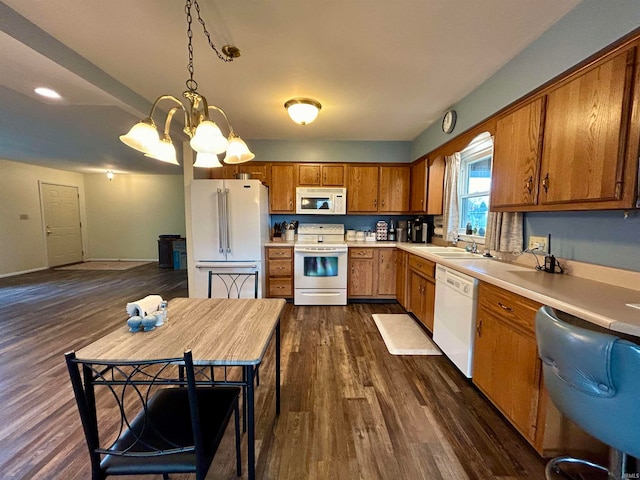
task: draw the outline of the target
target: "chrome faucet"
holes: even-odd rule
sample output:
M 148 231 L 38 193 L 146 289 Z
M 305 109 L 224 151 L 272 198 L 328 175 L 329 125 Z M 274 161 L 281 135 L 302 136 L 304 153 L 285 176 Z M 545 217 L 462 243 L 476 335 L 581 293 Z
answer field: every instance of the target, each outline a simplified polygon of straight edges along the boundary
M 453 246 L 457 246 L 457 244 L 459 240 L 459 236 L 457 235 L 455 235 L 452 240 L 452 242 Z
M 471 246 L 467 246 L 466 249 L 468 251 L 471 253 L 477 254 L 478 252 L 478 247 L 476 241 L 472 239 L 472 244 Z

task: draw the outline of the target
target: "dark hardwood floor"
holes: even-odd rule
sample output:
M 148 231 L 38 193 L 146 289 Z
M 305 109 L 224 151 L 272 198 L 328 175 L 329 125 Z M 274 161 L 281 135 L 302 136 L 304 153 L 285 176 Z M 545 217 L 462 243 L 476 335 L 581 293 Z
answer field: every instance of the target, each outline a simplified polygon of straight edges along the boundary
M 282 320 L 282 411 L 277 419 L 274 412 L 274 367 L 272 346 L 260 371 L 261 385 L 256 389 L 258 479 L 402 479 L 406 480 L 437 479 L 544 479 L 544 462 L 444 356 L 393 356 L 388 353 L 371 317 L 372 313 L 402 313 L 402 308 L 394 304 L 353 304 L 346 307 L 297 307 L 287 304 Z M 47 271 L 0 279 L 0 477 L 22 479 L 90 479 L 88 455 L 63 357 L 63 352 L 82 347 L 126 322 L 125 303 L 153 292 L 169 299 L 187 294 L 186 273 L 159 269 L 153 264 L 126 271 Z M 230 479 L 235 477 L 232 429 L 228 430 L 207 479 Z

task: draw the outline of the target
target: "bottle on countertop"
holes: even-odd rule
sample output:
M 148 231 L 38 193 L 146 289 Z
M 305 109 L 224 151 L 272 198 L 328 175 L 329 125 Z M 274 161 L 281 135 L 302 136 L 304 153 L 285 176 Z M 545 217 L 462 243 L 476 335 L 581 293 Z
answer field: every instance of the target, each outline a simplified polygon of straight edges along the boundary
M 397 240 L 396 235 L 396 223 L 394 219 L 391 219 L 390 222 L 388 231 L 387 238 L 390 241 L 395 241 Z

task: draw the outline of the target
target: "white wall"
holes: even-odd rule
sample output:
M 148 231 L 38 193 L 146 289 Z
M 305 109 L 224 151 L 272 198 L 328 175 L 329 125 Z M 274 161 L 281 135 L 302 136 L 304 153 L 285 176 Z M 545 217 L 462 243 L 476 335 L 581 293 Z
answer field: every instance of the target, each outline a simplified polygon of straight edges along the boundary
M 84 179 L 82 174 L 31 165 L 4 160 L 0 160 L 0 276 L 48 268 L 39 182 L 78 187 L 80 196 L 80 212 L 82 224 L 86 226 L 86 214 L 84 202 Z M 19 217 L 27 215 L 27 220 Z M 82 235 L 86 237 L 85 229 Z
M 184 184 L 182 175 L 116 175 L 112 181 L 108 180 L 104 174 L 86 174 L 85 180 L 87 212 L 88 250 L 85 257 L 92 259 L 158 260 L 158 236 L 162 234 L 179 234 L 183 237 L 186 233 L 185 218 Z

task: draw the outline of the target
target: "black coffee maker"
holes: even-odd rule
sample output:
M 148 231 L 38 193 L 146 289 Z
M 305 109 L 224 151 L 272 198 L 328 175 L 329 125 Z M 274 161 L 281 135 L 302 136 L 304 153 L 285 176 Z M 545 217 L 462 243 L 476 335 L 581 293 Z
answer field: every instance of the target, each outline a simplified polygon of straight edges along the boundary
M 411 222 L 411 230 L 410 228 L 411 234 L 409 240 L 414 243 L 424 243 L 423 236 L 423 222 L 422 218 L 418 217 L 417 219 Z

